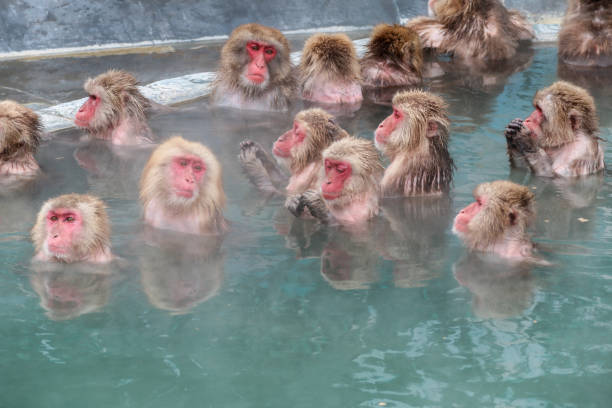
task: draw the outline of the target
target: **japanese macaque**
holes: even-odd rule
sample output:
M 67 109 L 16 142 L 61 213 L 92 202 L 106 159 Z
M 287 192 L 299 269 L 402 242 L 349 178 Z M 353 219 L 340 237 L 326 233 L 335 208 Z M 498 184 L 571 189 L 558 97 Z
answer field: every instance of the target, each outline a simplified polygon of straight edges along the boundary
M 595 104 L 593 99 L 586 90 L 566 82 L 560 81 L 537 92 L 533 98 L 534 111 L 526 120 L 514 119 L 507 127 L 505 131 L 510 162 L 514 167 L 525 162 L 535 174 L 547 177 L 576 177 L 601 172 L 604 168 L 604 151 L 599 142 L 598 131 L 598 122 Z
M 535 211 L 534 196 L 527 187 L 507 181 L 495 181 L 488 183 L 482 183 L 475 188 L 473 194 L 476 201 L 460 211 L 454 221 L 453 232 L 459 236 L 470 250 L 474 250 L 494 253 L 503 258 L 518 260 L 533 259 L 533 252 L 534 246 L 526 230 L 532 223 L 535 217 Z
M 443 99 L 430 93 L 418 90 L 397 93 L 392 101 L 393 113 L 382 122 L 375 131 L 375 144 L 391 161 L 382 178 L 382 191 L 385 196 L 406 196 L 438 194 L 448 191 L 452 182 L 454 165 L 448 151 L 449 128 L 450 124 Z
M 144 168 L 140 182 L 140 197 L 144 210 L 144 221 L 154 227 L 192 234 L 217 234 L 226 231 L 226 223 L 223 215 L 226 199 L 222 183 L 222 173 L 221 166 L 212 152 L 206 147 L 196 142 L 190 142 L 176 135 L 155 149 Z
M 0 101 L 0 176 L 6 175 L 25 176 L 33 176 L 38 173 L 39 167 L 34 157 L 42 138 L 42 126 L 39 117 L 34 111 L 11 100 Z
M 323 152 L 323 174 L 321 178 L 319 190 L 307 190 L 296 201 L 296 205 L 289 210 L 298 217 L 306 207 L 312 215 L 325 222 L 331 217 L 337 223 L 348 226 L 360 226 L 379 213 L 380 189 L 380 183 L 384 170 L 377 152 L 372 142 L 367 140 L 349 136 L 333 143 Z
M 113 258 L 110 247 L 110 225 L 105 206 L 101 200 L 94 196 L 77 194 L 68 194 L 53 198 L 45 202 L 38 214 L 36 223 L 31 232 L 32 240 L 35 246 L 35 252 L 34 261 L 50 261 L 67 263 L 78 262 L 105 263 L 110 262 Z
M 609 0 L 569 0 L 568 8 L 559 33 L 559 56 L 562 61 L 572 65 L 595 66 L 612 66 L 612 5 Z
M 398 25 L 378 24 L 373 30 L 366 48 L 366 53 L 360 62 L 363 87 L 393 87 L 415 85 L 422 83 L 423 59 L 423 53 L 421 43 L 417 33 L 412 29 Z
M 211 96 L 211 102 L 216 105 L 256 110 L 287 110 L 292 99 L 296 96 L 297 84 L 294 71 L 290 59 L 290 47 L 288 41 L 281 32 L 273 28 L 253 23 L 238 26 L 234 29 L 221 51 L 221 59 Z
M 347 132 L 337 125 L 332 115 L 318 108 L 312 108 L 298 113 L 294 118 L 293 127 L 278 138 L 272 147 L 273 158 L 256 142 L 248 140 L 241 143 L 239 159 L 244 171 L 255 186 L 263 192 L 270 193 L 283 194 L 283 190 L 289 195 L 300 194 L 309 189 L 318 188 L 317 184 L 323 164 L 321 159 L 323 150 L 333 142 L 347 136 Z M 281 169 L 276 163 L 277 161 L 290 171 L 291 175 L 288 182 Z
M 306 41 L 298 68 L 299 76 L 299 88 L 304 99 L 325 105 L 345 104 L 350 105 L 360 105 L 363 99 L 361 88 L 360 66 L 353 43 L 346 34 L 315 34 Z
M 419 17 L 408 22 L 407 26 L 415 30 L 419 35 L 424 48 L 431 48 L 440 53 L 451 53 L 455 58 L 470 64 L 493 66 L 503 61 L 513 58 L 521 41 L 534 39 L 533 29 L 526 20 L 517 10 L 507 10 L 499 0 L 429 0 L 428 4 L 430 17 Z
M 101 74 L 94 78 L 89 78 L 83 86 L 89 97 L 76 113 L 75 124 L 79 127 L 84 129 L 94 137 L 111 141 L 111 143 L 119 145 L 135 145 L 152 142 L 152 133 L 147 123 L 145 113 L 151 106 L 150 101 L 141 94 L 138 88 L 138 83 L 134 76 L 124 71 L 116 70 L 110 70 L 105 73 Z

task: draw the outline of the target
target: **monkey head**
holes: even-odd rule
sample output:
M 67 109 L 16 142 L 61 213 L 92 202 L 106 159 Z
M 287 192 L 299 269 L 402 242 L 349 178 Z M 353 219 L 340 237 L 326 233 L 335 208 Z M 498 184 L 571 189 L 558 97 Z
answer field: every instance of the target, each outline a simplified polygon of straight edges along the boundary
M 534 194 L 526 187 L 510 182 L 501 180 L 478 185 L 474 190 L 473 194 L 476 201 L 461 210 L 454 220 L 453 232 L 462 238 L 471 249 L 484 248 L 504 238 L 521 238 L 526 234 L 526 230 L 535 217 L 534 200 Z
M 188 141 L 179 136 L 174 136 L 156 148 L 152 154 L 143 171 L 140 183 L 140 198 L 146 204 L 154 200 L 164 205 L 167 209 L 181 211 L 194 206 L 207 206 L 224 207 L 225 197 L 222 186 L 221 166 L 212 152 L 202 144 Z
M 558 147 L 575 140 L 577 132 L 582 132 L 590 136 L 595 135 L 598 131 L 597 115 L 594 101 L 587 91 L 579 87 L 564 81 L 559 81 L 546 88 L 540 90 L 534 95 L 533 104 L 535 109 L 522 124 L 531 131 L 530 136 L 535 138 L 538 145 L 545 148 L 550 147 Z
M 293 174 L 300 172 L 309 164 L 320 160 L 322 151 L 334 141 L 348 135 L 343 129 L 336 124 L 334 117 L 323 110 L 318 108 L 312 108 L 298 113 L 295 117 L 292 129 L 281 135 L 273 145 L 273 153 L 276 158 L 287 163 Z
M 349 136 L 331 144 L 323 153 L 324 173 L 321 186 L 322 197 L 330 206 L 340 208 L 349 204 L 355 199 L 362 195 L 379 190 L 384 169 L 380 161 L 378 154 L 372 142 L 367 140 Z
M 465 13 L 468 14 L 473 10 L 477 10 L 482 8 L 483 0 L 428 0 L 428 16 L 440 18 L 451 17 L 456 15 Z
M 393 113 L 384 120 L 376 129 L 374 138 L 376 147 L 386 155 L 392 158 L 401 151 L 429 151 L 430 145 L 447 150 L 450 123 L 446 111 L 446 104 L 442 98 L 427 92 L 419 90 L 397 92 L 392 101 Z
M 101 253 L 107 252 L 110 245 L 110 226 L 105 206 L 101 200 L 89 195 L 69 194 L 53 198 L 45 202 L 38 214 L 36 223 L 31 232 L 32 239 L 35 245 L 36 251 L 44 259 L 69 263 L 84 260 Z
M 75 118 L 75 123 L 78 127 L 83 128 L 91 132 L 100 132 L 117 126 L 122 119 L 131 118 L 143 123 L 146 121 L 145 112 L 150 106 L 150 102 L 138 91 L 138 83 L 135 77 L 128 72 L 117 70 L 110 70 L 105 73 L 101 74 L 94 78 L 89 78 L 83 86 L 89 97 L 78 111 Z
M 11 161 L 19 158 L 27 154 L 34 154 L 37 150 L 42 137 L 42 126 L 39 117 L 34 111 L 11 100 L 0 101 L 0 162 L 5 161 Z
M 221 63 L 220 70 L 228 72 L 232 78 L 238 78 L 241 86 L 251 92 L 264 91 L 274 82 L 278 82 L 289 76 L 291 72 L 290 53 L 289 43 L 281 32 L 273 28 L 254 23 L 238 26 L 234 29 L 221 51 Z

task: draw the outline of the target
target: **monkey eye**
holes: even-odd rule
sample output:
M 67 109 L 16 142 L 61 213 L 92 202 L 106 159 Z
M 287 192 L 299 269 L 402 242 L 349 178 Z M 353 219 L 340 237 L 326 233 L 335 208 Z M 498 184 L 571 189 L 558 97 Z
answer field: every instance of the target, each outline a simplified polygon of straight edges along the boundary
M 198 171 L 198 172 L 203 170 L 202 166 L 200 165 L 196 165 L 192 168 L 194 168 L 194 170 Z
M 396 119 L 400 119 L 401 115 L 398 110 L 394 110 L 394 116 Z
M 97 98 L 97 96 L 95 95 L 89 95 L 89 98 L 93 100 L 96 100 Z
M 258 51 L 260 47 L 258 44 L 251 44 L 250 47 L 253 51 Z
M 70 216 L 69 216 L 65 218 L 65 222 L 72 222 L 76 219 L 74 217 Z
M 339 166 L 336 166 L 336 171 L 339 173 L 344 173 L 346 169 L 346 166 L 341 165 L 337 165 Z
M 274 50 L 271 48 L 267 48 L 266 50 L 265 48 L 265 53 L 269 55 L 273 55 L 274 54 Z
M 53 221 L 57 221 L 58 219 L 59 218 L 55 215 L 54 215 L 50 217 L 50 220 Z
M 186 159 L 185 161 L 184 158 L 182 161 L 181 159 L 179 164 L 183 167 L 187 166 L 188 163 Z

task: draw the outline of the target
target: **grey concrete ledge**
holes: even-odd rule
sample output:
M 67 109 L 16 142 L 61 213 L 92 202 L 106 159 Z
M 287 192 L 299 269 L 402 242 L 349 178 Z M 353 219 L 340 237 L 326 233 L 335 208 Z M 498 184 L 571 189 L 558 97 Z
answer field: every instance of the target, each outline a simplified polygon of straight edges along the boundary
M 215 77 L 215 72 L 203 72 L 157 81 L 140 87 L 141 92 L 148 98 L 157 103 L 164 105 L 176 105 L 208 96 L 211 90 L 211 84 Z M 41 109 L 37 111 L 41 118 L 46 132 L 54 132 L 74 127 L 74 117 L 80 106 L 85 102 L 86 98 L 72 101 Z M 535 24 L 536 42 L 552 42 L 556 40 L 560 24 Z M 358 55 L 362 56 L 365 51 L 365 45 L 369 39 L 365 38 L 354 41 Z M 291 57 L 292 62 L 297 65 L 300 59 L 301 52 L 292 52 Z

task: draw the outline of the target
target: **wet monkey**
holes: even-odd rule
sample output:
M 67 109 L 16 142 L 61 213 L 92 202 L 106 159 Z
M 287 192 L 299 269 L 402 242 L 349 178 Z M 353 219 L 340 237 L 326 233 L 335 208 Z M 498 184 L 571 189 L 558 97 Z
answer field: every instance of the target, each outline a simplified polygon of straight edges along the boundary
M 423 51 L 418 34 L 412 29 L 398 25 L 378 24 L 372 31 L 364 56 L 360 61 L 363 86 L 371 88 L 382 87 L 393 87 L 415 85 L 422 83 L 423 59 Z
M 152 133 L 147 123 L 145 113 L 151 106 L 151 102 L 140 93 L 137 80 L 133 75 L 127 72 L 118 70 L 110 70 L 105 73 L 101 74 L 94 78 L 89 78 L 83 86 L 89 97 L 77 112 L 74 121 L 77 126 L 84 129 L 94 137 L 111 141 L 111 143 L 119 145 L 134 145 L 152 142 Z
M 154 150 L 143 171 L 140 182 L 140 198 L 144 212 L 144 221 L 151 226 L 161 229 L 167 229 L 190 234 L 212 234 L 223 233 L 227 227 L 223 215 L 226 199 L 223 188 L 221 166 L 212 152 L 206 147 L 198 143 L 188 141 L 179 136 L 175 136 L 163 143 Z
M 241 143 L 239 159 L 244 171 L 256 187 L 263 192 L 290 195 L 302 193 L 308 189 L 316 188 L 321 169 L 323 165 L 321 159 L 323 150 L 333 142 L 347 136 L 347 132 L 336 124 L 334 117 L 321 109 L 313 108 L 299 112 L 295 117 L 292 128 L 279 137 L 272 146 L 272 158 L 258 143 L 248 140 Z M 284 175 L 284 169 L 278 166 L 279 161 L 290 173 L 289 180 Z
M 0 101 L 0 176 L 5 175 L 32 176 L 38 173 L 39 167 L 33 155 L 37 152 L 42 138 L 42 125 L 38 116 L 35 112 L 30 109 L 11 100 Z
M 37 215 L 36 223 L 31 232 L 31 237 L 35 247 L 35 254 L 34 259 L 38 261 L 50 261 L 70 263 L 81 261 L 96 263 L 107 263 L 113 259 L 110 247 L 110 225 L 105 206 L 101 200 L 93 196 L 77 194 L 67 194 L 46 201 Z
M 594 66 L 612 66 L 612 3 L 608 0 L 569 0 L 568 8 L 559 33 L 559 56 L 561 60 L 571 65 Z
M 368 220 L 378 214 L 380 197 L 380 182 L 383 175 L 383 167 L 380 161 L 379 156 L 372 142 L 367 140 L 349 136 L 333 143 L 323 152 L 323 173 L 318 190 L 308 190 L 302 194 L 296 207 L 291 211 L 298 216 L 307 207 L 311 214 L 323 221 L 331 220 L 343 225 L 352 226 L 362 225 Z
M 558 81 L 550 86 L 540 90 L 534 95 L 533 104 L 535 109 L 526 120 L 515 119 L 506 127 L 505 134 L 510 161 L 512 165 L 527 164 L 535 174 L 547 177 L 572 177 L 588 175 L 602 171 L 604 167 L 604 151 L 598 136 L 599 129 L 596 109 L 594 101 L 587 91 L 568 82 Z
M 353 105 L 360 104 L 363 99 L 361 88 L 361 80 L 360 67 L 355 48 L 349 37 L 344 34 L 314 34 L 305 43 L 298 68 L 298 75 L 299 87 L 301 94 L 304 99 L 326 105 L 343 104 Z
M 533 28 L 518 11 L 506 9 L 500 0 L 429 0 L 428 5 L 430 17 L 419 17 L 410 21 L 406 25 L 416 31 L 419 35 L 424 48 L 430 48 L 442 53 L 452 53 L 454 57 L 469 63 L 494 67 L 497 63 L 513 58 L 521 41 L 533 40 L 534 36 Z
M 482 183 L 475 188 L 473 194 L 476 201 L 461 210 L 454 220 L 453 232 L 459 236 L 470 250 L 492 252 L 504 258 L 517 259 L 532 259 L 534 247 L 526 229 L 533 223 L 535 216 L 534 194 L 526 187 L 507 181 L 496 181 L 488 183 Z
M 221 51 L 221 57 L 217 76 L 214 82 L 211 97 L 211 103 L 215 105 L 257 110 L 284 110 L 288 109 L 291 99 L 296 96 L 296 82 L 294 70 L 290 60 L 290 47 L 288 41 L 281 32 L 273 28 L 254 23 L 242 25 L 234 29 Z
M 376 146 L 391 160 L 382 180 L 382 189 L 385 196 L 408 196 L 438 194 L 449 191 L 453 178 L 454 164 L 448 151 L 449 129 L 450 123 L 446 109 L 446 103 L 441 98 L 424 90 L 398 92 L 392 100 L 393 112 L 376 129 L 374 138 Z

